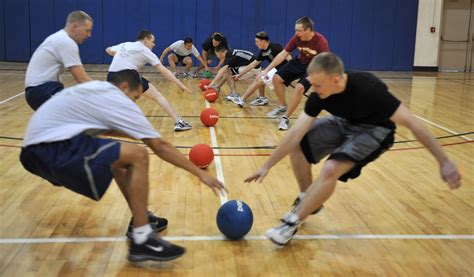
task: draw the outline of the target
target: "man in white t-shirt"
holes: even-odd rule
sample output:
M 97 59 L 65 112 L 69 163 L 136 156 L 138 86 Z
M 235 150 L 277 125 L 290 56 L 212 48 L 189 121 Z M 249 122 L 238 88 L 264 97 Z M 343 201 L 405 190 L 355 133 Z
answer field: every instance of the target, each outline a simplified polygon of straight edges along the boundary
M 28 171 L 45 179 L 56 186 L 61 186 L 97 201 L 102 198 L 113 178 L 122 192 L 132 212 L 132 231 L 128 259 L 135 262 L 147 260 L 156 260 L 163 261 L 175 259 L 184 254 L 185 249 L 161 239 L 154 231 L 149 222 L 147 211 L 149 182 L 148 177 L 149 154 L 146 148 L 135 144 L 91 136 L 91 134 L 117 135 L 141 140 L 160 158 L 195 175 L 216 193 L 224 188 L 223 183 L 208 174 L 194 165 L 170 143 L 162 138 L 154 129 L 134 101 L 142 95 L 142 87 L 139 73 L 134 70 L 124 70 L 115 73 L 110 82 L 93 81 L 65 89 L 39 108 L 28 124 L 19 160 Z
M 186 70 L 185 75 L 191 76 L 190 71 L 193 65 L 191 54 L 195 56 L 201 63 L 205 68 L 205 70 L 208 70 L 208 65 L 205 63 L 196 47 L 193 44 L 193 40 L 189 37 L 187 37 L 183 40 L 179 40 L 175 42 L 165 49 L 162 53 L 160 57 L 161 64 L 163 63 L 163 59 L 168 55 L 168 61 L 170 65 L 172 72 L 177 76 L 177 70 L 176 65 L 181 64 L 185 66 Z M 167 54 L 171 51 L 173 52 L 170 55 Z
M 83 83 L 91 80 L 84 69 L 80 57 L 78 44 L 82 43 L 91 36 L 93 20 L 88 14 L 82 11 L 73 11 L 68 15 L 65 28 L 47 37 L 40 46 L 36 49 L 31 58 L 26 72 L 25 81 L 25 95 L 28 105 L 34 110 L 36 110 L 56 93 L 64 89 L 64 85 L 60 81 L 60 76 L 64 71 L 65 68 L 69 70 L 77 83 Z
M 138 41 L 132 42 L 127 42 L 106 48 L 106 52 L 110 55 L 114 57 L 108 71 L 109 71 L 107 78 L 108 82 L 115 72 L 128 69 L 138 70 L 147 64 L 149 64 L 162 74 L 169 80 L 175 83 L 183 90 L 192 93 L 192 91 L 181 82 L 161 63 L 156 55 L 151 51 L 155 45 L 155 37 L 150 31 L 144 30 L 138 34 Z M 159 104 L 175 121 L 174 130 L 177 131 L 191 130 L 192 126 L 180 117 L 169 102 L 148 80 L 141 76 L 144 95 L 148 98 L 153 100 Z

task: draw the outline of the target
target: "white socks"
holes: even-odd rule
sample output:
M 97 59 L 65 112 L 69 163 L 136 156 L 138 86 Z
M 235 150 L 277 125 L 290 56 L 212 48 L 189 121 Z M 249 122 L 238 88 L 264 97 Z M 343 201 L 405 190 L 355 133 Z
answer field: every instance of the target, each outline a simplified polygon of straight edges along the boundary
M 145 225 L 135 228 L 133 228 L 133 239 L 136 244 L 143 244 L 147 239 L 150 233 L 154 232 L 152 228 L 149 223 Z
M 298 197 L 301 201 L 304 197 L 305 195 L 305 192 L 300 192 Z

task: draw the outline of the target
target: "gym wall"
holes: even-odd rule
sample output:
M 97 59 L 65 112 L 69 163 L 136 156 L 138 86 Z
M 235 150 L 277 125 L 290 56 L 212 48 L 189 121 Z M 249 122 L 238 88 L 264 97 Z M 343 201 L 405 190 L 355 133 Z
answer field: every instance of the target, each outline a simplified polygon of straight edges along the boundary
M 281 0 L 113 0 L 0 0 L 0 61 L 28 61 L 35 49 L 47 36 L 63 27 L 68 13 L 73 10 L 82 9 L 94 17 L 94 27 L 92 37 L 79 47 L 83 63 L 110 63 L 111 59 L 103 50 L 108 46 L 127 41 L 134 41 L 138 32 L 142 29 L 148 29 L 156 34 L 156 47 L 153 51 L 160 56 L 162 50 L 173 42 L 186 36 L 192 37 L 200 51 L 202 42 L 212 31 L 220 31 L 226 35 L 232 48 L 246 49 L 258 53 L 254 43 L 254 34 L 264 29 L 270 36 L 271 40 L 284 45 L 294 33 L 294 23 L 297 18 L 307 15 L 314 20 L 316 30 L 328 38 L 331 50 L 341 56 L 348 68 L 368 70 L 412 70 L 413 65 L 418 7 L 418 0 Z

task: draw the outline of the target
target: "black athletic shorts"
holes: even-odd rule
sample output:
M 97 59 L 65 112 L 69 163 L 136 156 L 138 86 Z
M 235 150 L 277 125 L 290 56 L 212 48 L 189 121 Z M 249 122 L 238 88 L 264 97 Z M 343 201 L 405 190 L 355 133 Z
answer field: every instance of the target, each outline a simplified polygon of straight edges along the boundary
M 308 64 L 301 64 L 297 59 L 293 59 L 287 63 L 283 66 L 276 72 L 284 81 L 285 86 L 289 86 L 293 80 L 299 79 L 298 83 L 302 84 L 305 92 L 311 87 L 310 83 L 306 78 L 308 73 L 306 72 Z

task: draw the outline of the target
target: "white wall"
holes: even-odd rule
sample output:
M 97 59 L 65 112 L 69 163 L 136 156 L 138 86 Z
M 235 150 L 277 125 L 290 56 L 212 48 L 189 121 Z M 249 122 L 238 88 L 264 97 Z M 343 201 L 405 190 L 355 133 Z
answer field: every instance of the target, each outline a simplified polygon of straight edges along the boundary
M 414 62 L 414 66 L 429 66 L 438 67 L 438 57 L 440 42 L 440 36 L 441 18 L 443 6 L 443 0 L 419 0 L 418 14 L 417 25 L 416 40 Z M 430 29 L 433 25 L 436 29 L 436 33 L 431 33 Z

